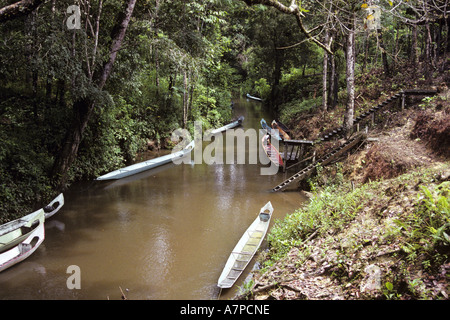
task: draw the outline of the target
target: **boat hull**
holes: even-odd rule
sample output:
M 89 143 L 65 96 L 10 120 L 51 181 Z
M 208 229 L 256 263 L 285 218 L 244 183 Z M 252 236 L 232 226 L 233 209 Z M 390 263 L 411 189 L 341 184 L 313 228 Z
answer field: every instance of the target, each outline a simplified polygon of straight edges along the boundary
M 45 207 L 43 209 L 45 213 L 45 219 L 48 219 L 58 212 L 62 207 L 64 204 L 64 198 L 63 193 L 61 193 L 51 202 Z
M 21 218 L 12 221 L 0 226 L 0 253 L 6 251 L 20 243 L 28 237 L 32 233 L 39 223 L 43 223 L 45 218 L 44 211 L 41 209 L 36 211 Z
M 103 180 L 115 180 L 123 178 L 143 172 L 166 164 L 174 161 L 174 160 L 182 158 L 188 154 L 194 149 L 195 145 L 194 140 L 187 146 L 183 150 L 160 157 L 142 162 L 120 169 L 116 170 L 104 175 L 97 178 L 96 180 L 102 181 Z
M 283 166 L 283 160 L 278 150 L 270 143 L 269 139 L 269 135 L 265 135 L 262 139 L 262 144 L 264 151 L 266 155 L 273 164 L 277 166 Z
M 289 130 L 280 122 L 275 120 L 273 120 L 271 126 L 272 124 L 272 129 L 274 129 L 278 130 L 280 137 L 284 140 L 290 140 L 290 137 L 288 133 Z
M 263 101 L 262 99 L 251 95 L 247 93 L 246 96 L 249 100 L 250 99 L 261 102 Z
M 218 134 L 230 129 L 237 127 L 241 125 L 244 119 L 243 115 L 242 117 L 241 115 L 237 120 L 230 123 L 222 127 L 215 129 L 211 131 L 210 135 L 213 135 Z
M 278 140 L 282 140 L 281 136 L 280 136 L 279 132 L 276 131 L 276 129 L 271 128 L 267 123 L 265 120 L 266 119 L 261 119 L 261 121 L 260 121 L 262 129 L 264 129 L 267 133 L 271 135 L 271 137 Z
M 44 213 L 41 208 L 41 218 L 38 225 L 24 240 L 8 250 L 4 251 L 0 253 L 0 272 L 7 269 L 24 260 L 34 253 L 44 240 L 45 238 L 44 217 Z
M 257 217 L 244 233 L 232 251 L 218 280 L 218 287 L 223 288 L 229 288 L 233 286 L 235 282 L 240 276 L 248 265 L 263 241 L 267 232 L 273 212 L 273 208 L 270 200 L 260 211 Z

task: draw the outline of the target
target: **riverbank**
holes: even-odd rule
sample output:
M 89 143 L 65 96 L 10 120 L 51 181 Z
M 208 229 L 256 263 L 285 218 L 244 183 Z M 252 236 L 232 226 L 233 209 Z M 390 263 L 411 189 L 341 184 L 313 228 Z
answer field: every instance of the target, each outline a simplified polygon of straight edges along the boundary
M 449 142 L 450 122 L 450 108 L 448 102 L 448 90 L 443 90 L 435 99 L 426 99 L 401 112 L 390 114 L 390 123 L 369 132 L 372 141 L 339 163 L 320 169 L 318 175 L 311 180 L 310 202 L 282 220 L 277 220 L 267 237 L 269 250 L 260 256 L 262 269 L 254 273 L 253 279 L 246 286 L 245 292 L 236 298 L 261 300 L 272 299 L 282 300 L 299 299 L 365 299 L 448 299 L 450 292 L 449 286 L 450 264 L 448 257 L 450 253 L 450 208 L 449 204 L 450 182 Z

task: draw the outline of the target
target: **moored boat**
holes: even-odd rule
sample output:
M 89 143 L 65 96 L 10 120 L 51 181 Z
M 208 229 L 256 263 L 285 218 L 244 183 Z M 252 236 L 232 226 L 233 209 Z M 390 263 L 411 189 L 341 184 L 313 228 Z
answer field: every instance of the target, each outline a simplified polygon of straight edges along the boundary
M 184 157 L 190 153 L 194 149 L 195 145 L 194 139 L 183 149 L 179 151 L 163 156 L 142 162 L 131 165 L 111 172 L 101 176 L 95 180 L 114 180 L 123 178 L 132 175 L 161 166 L 168 163 Z
M 244 116 L 239 116 L 237 119 L 226 125 L 219 128 L 215 129 L 210 132 L 210 135 L 214 135 L 225 131 L 236 127 L 240 126 L 244 120 Z
M 282 140 L 278 131 L 277 130 L 270 127 L 265 120 L 266 119 L 261 119 L 260 123 L 263 130 L 264 130 L 274 138 L 278 140 Z
M 55 199 L 46 206 L 43 208 L 45 215 L 45 219 L 48 219 L 58 212 L 64 204 L 64 198 L 63 193 L 60 193 Z
M 32 253 L 36 251 L 37 249 L 45 239 L 44 216 L 45 215 L 43 209 L 39 209 L 39 222 L 36 228 L 31 232 L 27 236 L 24 240 L 17 244 L 13 247 L 7 250 L 0 253 L 0 272 L 24 260 L 29 257 Z
M 290 140 L 290 138 L 289 134 L 290 130 L 282 123 L 280 121 L 274 120 L 273 120 L 271 124 L 272 128 L 278 130 L 279 134 L 280 137 L 284 140 Z
M 261 102 L 263 101 L 262 99 L 251 95 L 247 93 L 246 96 L 249 100 L 250 99 Z
M 218 287 L 223 288 L 231 288 L 235 282 L 246 268 L 260 246 L 264 239 L 268 229 L 272 215 L 274 209 L 270 201 L 265 206 L 261 208 L 257 217 L 244 233 L 232 251 L 218 280 Z
M 267 134 L 263 136 L 262 141 L 262 145 L 265 153 L 272 163 L 276 165 L 277 166 L 283 166 L 283 160 L 278 150 L 270 142 L 270 136 L 271 135 Z

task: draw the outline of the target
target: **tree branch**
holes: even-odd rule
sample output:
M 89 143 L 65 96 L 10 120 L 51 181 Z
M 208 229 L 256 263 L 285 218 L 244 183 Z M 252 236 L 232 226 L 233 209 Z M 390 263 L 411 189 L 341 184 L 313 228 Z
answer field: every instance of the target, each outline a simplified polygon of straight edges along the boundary
M 331 43 L 325 44 L 321 42 L 311 35 L 311 31 L 306 29 L 302 19 L 304 16 L 299 7 L 295 3 L 295 1 L 291 1 L 291 5 L 288 7 L 276 0 L 242 0 L 248 5 L 261 4 L 275 8 L 281 12 L 295 16 L 296 19 L 302 33 L 306 36 L 308 40 L 310 40 L 330 54 L 334 53 L 330 50 Z
M 0 9 L 0 22 L 3 22 L 14 19 L 21 16 L 27 15 L 33 11 L 46 0 L 22 0 L 6 6 Z

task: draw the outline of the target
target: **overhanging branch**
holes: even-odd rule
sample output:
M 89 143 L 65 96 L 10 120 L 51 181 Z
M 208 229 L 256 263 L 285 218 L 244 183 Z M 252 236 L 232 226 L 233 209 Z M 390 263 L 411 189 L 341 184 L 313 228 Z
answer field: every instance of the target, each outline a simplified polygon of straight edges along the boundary
M 295 16 L 300 29 L 303 34 L 310 40 L 330 54 L 334 54 L 333 53 L 330 48 L 331 46 L 331 42 L 327 44 L 322 43 L 318 40 L 312 35 L 310 30 L 307 30 L 304 24 L 303 19 L 304 16 L 300 9 L 296 4 L 296 1 L 294 0 L 291 1 L 291 5 L 288 7 L 280 2 L 276 0 L 242 0 L 248 5 L 261 4 L 275 8 L 281 12 Z
M 33 11 L 46 0 L 22 0 L 6 6 L 0 9 L 0 22 L 3 22 L 14 19 L 21 16 L 27 15 Z

